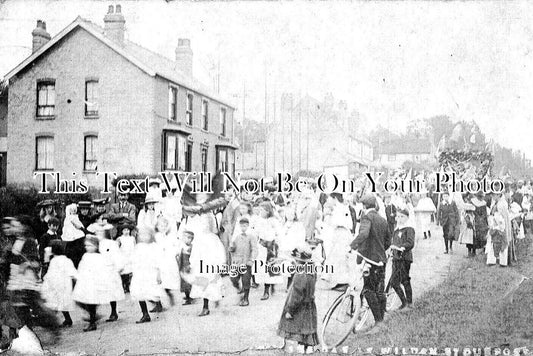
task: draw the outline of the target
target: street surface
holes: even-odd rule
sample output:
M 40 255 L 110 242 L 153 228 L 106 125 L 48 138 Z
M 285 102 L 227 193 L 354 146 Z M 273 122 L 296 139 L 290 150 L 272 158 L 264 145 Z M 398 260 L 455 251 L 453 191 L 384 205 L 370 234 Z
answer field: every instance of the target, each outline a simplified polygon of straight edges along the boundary
M 176 294 L 176 300 L 179 304 L 159 314 L 151 313 L 152 322 L 144 324 L 134 323 L 142 317 L 138 304 L 128 298 L 118 303 L 119 321 L 112 323 L 104 322 L 111 310 L 108 305 L 100 306 L 98 312 L 102 317 L 98 325 L 98 330 L 86 333 L 81 330 L 87 325 L 81 318 L 86 316 L 78 309 L 72 314 L 74 326 L 64 331 L 59 343 L 48 348 L 51 352 L 70 355 L 91 354 L 102 355 L 176 353 L 189 351 L 194 352 L 232 352 L 265 347 L 281 347 L 284 341 L 275 334 L 286 296 L 285 286 L 278 286 L 275 295 L 265 302 L 260 300 L 263 293 L 262 286 L 250 292 L 250 307 L 238 307 L 239 296 L 231 285 L 229 278 L 225 278 L 226 295 L 217 308 L 211 304 L 211 315 L 204 317 L 197 317 L 203 305 L 199 299 L 194 305 L 181 306 L 183 294 Z M 434 226 L 431 240 L 417 239 L 414 251 L 414 262 L 411 269 L 412 284 L 415 300 L 424 292 L 434 287 L 447 276 L 452 266 L 459 264 L 466 252 L 466 248 L 458 244 L 452 255 L 445 255 L 441 229 Z M 318 282 L 316 295 L 319 323 L 332 302 L 339 293 L 325 289 L 325 284 Z M 168 301 L 163 300 L 163 304 L 168 308 Z

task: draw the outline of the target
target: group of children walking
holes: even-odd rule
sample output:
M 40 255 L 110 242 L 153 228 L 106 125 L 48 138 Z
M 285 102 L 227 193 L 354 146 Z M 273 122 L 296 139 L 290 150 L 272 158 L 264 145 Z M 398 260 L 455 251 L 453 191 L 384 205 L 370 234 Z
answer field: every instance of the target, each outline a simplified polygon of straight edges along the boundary
M 141 319 L 136 323 L 145 323 L 151 320 L 147 303 L 151 302 L 155 305 L 151 312 L 163 312 L 163 307 L 161 303 L 162 292 L 166 293 L 170 301 L 170 306 L 174 305 L 174 297 L 172 291 L 180 290 L 181 285 L 179 261 L 183 263 L 183 268 L 187 271 L 192 240 L 195 233 L 185 230 L 183 242 L 172 233 L 168 221 L 163 217 L 159 218 L 155 229 L 143 227 L 138 230 L 136 236 L 131 235 L 135 228 L 131 223 L 118 226 L 119 236 L 114 240 L 112 234 L 113 226 L 108 224 L 105 214 L 98 218 L 96 223 L 87 228 L 91 233 L 84 237 L 85 253 L 76 269 L 72 260 L 65 256 L 65 243 L 57 235 L 58 219 L 48 220 L 49 229 L 44 237 L 39 241 L 43 264 L 42 272 L 43 276 L 42 295 L 50 309 L 61 312 L 64 317 L 63 327 L 72 326 L 73 322 L 70 314 L 76 304 L 88 313 L 88 324 L 83 331 L 92 331 L 97 329 L 97 306 L 109 304 L 111 310 L 107 322 L 118 321 L 117 303 L 125 299 L 125 294 L 129 292 L 131 299 L 138 301 L 142 314 Z M 187 291 L 187 282 L 181 289 L 186 291 L 186 304 L 191 304 Z

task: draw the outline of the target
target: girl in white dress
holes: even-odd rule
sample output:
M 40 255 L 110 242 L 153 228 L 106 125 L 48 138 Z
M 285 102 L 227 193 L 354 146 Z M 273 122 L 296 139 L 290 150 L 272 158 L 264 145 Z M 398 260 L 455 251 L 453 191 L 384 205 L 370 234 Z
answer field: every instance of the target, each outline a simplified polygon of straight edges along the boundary
M 204 266 L 220 266 L 226 263 L 226 255 L 224 246 L 216 233 L 214 215 L 208 212 L 201 215 L 197 215 L 188 219 L 186 228 L 194 232 L 194 238 L 190 257 L 191 271 L 188 282 L 192 285 L 190 298 L 203 298 L 203 308 L 199 316 L 205 316 L 210 314 L 209 305 L 209 301 L 219 302 L 223 297 L 223 282 L 220 274 L 213 270 L 206 271 Z M 205 269 L 200 268 L 203 264 Z
M 156 225 L 156 229 L 155 240 L 162 253 L 161 266 L 160 264 L 161 276 L 161 286 L 165 291 L 172 307 L 174 304 L 174 298 L 171 290 L 180 290 L 180 274 L 178 262 L 178 258 L 180 251 L 180 247 L 176 230 L 172 228 L 168 219 L 164 217 L 160 217 Z
M 133 252 L 135 248 L 135 237 L 130 234 L 134 228 L 134 226 L 130 224 L 126 224 L 119 226 L 119 230 L 120 236 L 116 239 L 119 245 L 120 251 L 124 265 L 124 267 L 121 272 L 121 276 L 124 293 L 129 293 L 130 286 L 132 274 L 132 258 Z
M 322 275 L 322 279 L 327 280 L 332 288 L 340 284 L 346 284 L 351 282 L 353 278 L 353 271 L 349 257 L 347 255 L 347 251 L 350 251 L 350 244 L 353 239 L 351 231 L 353 224 L 348 206 L 343 203 L 342 194 L 333 192 L 329 195 L 327 203 L 332 207 L 329 208 L 331 212 L 324 219 L 324 224 L 320 238 L 324 241 L 324 248 L 326 251 L 326 264 L 333 266 L 334 273 L 326 274 Z
M 423 231 L 424 239 L 431 238 L 431 216 L 436 212 L 436 208 L 432 200 L 427 195 L 427 190 L 424 190 L 420 193 L 423 194 L 422 198 L 419 200 L 415 208 L 414 207 L 416 226 L 416 231 L 419 233 Z
M 99 252 L 104 257 L 106 264 L 107 272 L 104 279 L 108 284 L 107 288 L 109 292 L 111 311 L 109 318 L 105 321 L 110 322 L 118 321 L 118 315 L 116 309 L 117 301 L 122 301 L 125 297 L 120 273 L 124 266 L 124 264 L 117 240 L 111 240 L 112 225 L 110 225 L 105 229 L 98 230 L 97 235 L 100 239 L 99 246 Z
M 85 332 L 97 330 L 96 323 L 97 319 L 96 314 L 97 306 L 101 304 L 109 304 L 112 300 L 108 289 L 109 284 L 105 277 L 109 271 L 105 257 L 98 252 L 99 244 L 99 239 L 94 235 L 87 235 L 84 242 L 86 252 L 83 256 L 78 267 L 78 276 L 76 285 L 73 292 L 73 300 L 77 302 L 82 308 L 88 312 L 89 316 L 89 325 L 83 329 Z
M 161 306 L 160 301 L 161 289 L 160 285 L 161 281 L 160 272 L 160 262 L 162 258 L 160 248 L 154 243 L 155 231 L 148 227 L 143 227 L 138 231 L 137 242 L 132 258 L 132 277 L 130 289 L 130 294 L 133 299 L 138 301 L 143 315 L 141 319 L 135 323 L 143 323 L 152 321 L 148 312 L 146 301 L 153 301 L 157 306 Z
M 61 311 L 64 317 L 63 327 L 69 327 L 73 325 L 70 313 L 74 308 L 74 304 L 72 299 L 73 287 L 73 279 L 76 279 L 77 273 L 72 261 L 64 255 L 64 246 L 60 243 L 52 243 L 51 249 L 53 257 L 50 262 L 49 268 L 47 274 L 43 277 L 42 294 L 47 306 L 51 309 L 57 311 Z
M 158 217 L 161 213 L 159 207 L 160 198 L 152 193 L 150 191 L 145 198 L 144 207 L 139 213 L 137 220 L 137 229 L 141 229 L 145 227 L 152 228 L 150 229 L 155 229 L 156 222 Z

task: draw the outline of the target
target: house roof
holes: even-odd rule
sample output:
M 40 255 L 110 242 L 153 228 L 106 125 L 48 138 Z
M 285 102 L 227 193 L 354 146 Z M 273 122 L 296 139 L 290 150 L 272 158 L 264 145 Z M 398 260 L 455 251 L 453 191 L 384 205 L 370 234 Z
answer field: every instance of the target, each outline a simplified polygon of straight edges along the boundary
M 150 76 L 154 77 L 159 76 L 184 87 L 223 104 L 231 108 L 235 108 L 228 100 L 213 92 L 203 84 L 193 78 L 189 78 L 183 73 L 175 68 L 175 62 L 161 55 L 151 51 L 135 43 L 128 40 L 124 40 L 124 44 L 118 44 L 104 35 L 104 29 L 88 20 L 78 16 L 75 20 L 61 31 L 38 50 L 33 53 L 4 77 L 8 81 L 38 58 L 71 32 L 77 28 L 82 28 Z
M 365 159 L 356 157 L 348 153 L 338 149 L 334 147 L 329 152 L 327 160 L 323 164 L 324 167 L 331 167 L 335 166 L 346 165 L 350 163 L 357 163 L 368 166 L 372 164 L 371 162 Z
M 390 141 L 382 142 L 375 148 L 376 153 L 379 154 L 430 154 L 432 149 L 430 140 L 424 139 L 401 139 L 399 140 L 394 140 Z

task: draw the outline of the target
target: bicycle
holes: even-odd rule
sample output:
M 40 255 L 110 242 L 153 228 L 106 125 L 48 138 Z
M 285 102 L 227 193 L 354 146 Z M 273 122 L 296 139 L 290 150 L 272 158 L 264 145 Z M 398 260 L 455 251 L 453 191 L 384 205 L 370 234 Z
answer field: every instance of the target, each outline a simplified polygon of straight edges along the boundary
M 355 333 L 365 330 L 372 317 L 372 313 L 365 299 L 360 295 L 363 288 L 363 277 L 368 274 L 371 265 L 380 266 L 384 266 L 382 262 L 377 263 L 366 258 L 356 251 L 357 255 L 363 258 L 363 262 L 357 266 L 355 282 L 334 300 L 324 317 L 320 332 L 320 336 L 322 344 L 329 349 L 341 345 L 353 331 Z M 397 303 L 398 298 L 391 287 L 387 296 L 387 310 L 391 310 Z M 389 275 L 387 282 L 392 274 L 392 263 L 387 263 L 386 276 Z

